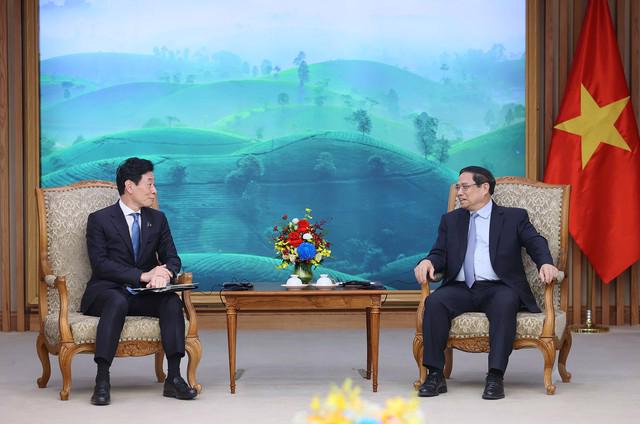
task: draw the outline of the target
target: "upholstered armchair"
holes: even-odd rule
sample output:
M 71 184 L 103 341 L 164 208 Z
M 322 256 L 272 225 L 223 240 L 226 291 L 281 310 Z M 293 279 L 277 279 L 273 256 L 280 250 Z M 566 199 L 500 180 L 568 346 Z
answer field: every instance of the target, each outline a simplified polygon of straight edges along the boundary
M 36 343 L 37 351 L 43 369 L 42 376 L 36 380 L 40 388 L 46 387 L 51 373 L 49 354 L 58 355 L 63 384 L 60 394 L 61 400 L 68 400 L 71 384 L 71 363 L 75 354 L 94 352 L 97 327 L 99 318 L 85 315 L 80 312 L 80 302 L 91 273 L 91 269 L 86 247 L 86 226 L 88 215 L 92 212 L 115 203 L 119 197 L 115 184 L 98 181 L 84 181 L 71 185 L 57 188 L 37 189 L 39 236 L 39 306 L 40 328 Z M 159 382 L 164 381 L 163 362 L 164 353 L 162 346 L 158 318 L 138 316 L 127 316 L 115 356 L 139 356 L 155 354 L 155 374 Z M 182 297 L 185 310 L 186 350 L 188 356 L 187 377 L 189 383 L 200 392 L 201 386 L 196 383 L 195 372 L 201 356 L 201 346 L 198 335 L 196 314 L 188 291 L 183 291 Z M 190 283 L 192 278 L 190 272 L 179 275 L 178 283 Z
M 527 210 L 532 224 L 547 240 L 555 264 L 561 272 L 557 280 L 547 285 L 539 280 L 536 266 L 523 249 L 522 254 L 527 278 L 541 313 L 520 312 L 517 316 L 516 338 L 514 342 L 514 349 L 529 348 L 537 348 L 541 351 L 544 362 L 544 383 L 547 394 L 554 394 L 556 388 L 552 381 L 552 373 L 558 349 L 558 369 L 563 382 L 569 382 L 572 376 L 566 369 L 566 363 L 571 347 L 571 334 L 567 326 L 566 311 L 561 309 L 561 305 L 566 305 L 566 299 L 560 299 L 567 294 L 560 289 L 560 284 L 563 279 L 567 256 L 568 228 L 569 186 L 551 185 L 515 177 L 498 178 L 493 198 L 501 206 L 519 207 Z M 489 352 L 489 323 L 485 313 L 465 313 L 452 320 L 445 356 L 445 377 L 450 378 L 453 365 L 453 348 L 468 352 Z M 413 344 L 413 353 L 419 369 L 419 377 L 415 384 L 416 389 L 425 379 L 427 371 L 422 363 L 423 349 L 422 323 L 426 297 L 430 294 L 430 286 L 426 283 L 422 288 L 422 294 L 417 313 L 416 333 Z M 454 186 L 452 184 L 449 196 L 449 211 L 459 207 Z M 437 276 L 435 282 L 443 277 Z

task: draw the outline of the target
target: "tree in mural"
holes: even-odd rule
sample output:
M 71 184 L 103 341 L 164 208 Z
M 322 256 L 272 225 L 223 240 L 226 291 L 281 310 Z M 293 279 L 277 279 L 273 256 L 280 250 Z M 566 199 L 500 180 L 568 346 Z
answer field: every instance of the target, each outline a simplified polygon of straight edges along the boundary
M 437 139 L 435 150 L 435 159 L 439 162 L 443 164 L 449 159 L 449 151 L 450 143 L 445 137 L 441 137 Z
M 369 172 L 373 176 L 378 177 L 383 177 L 386 173 L 387 165 L 387 160 L 382 157 L 378 155 L 373 155 L 368 158 L 367 164 Z
M 346 119 L 353 121 L 356 125 L 358 131 L 362 133 L 363 137 L 371 132 L 372 124 L 371 120 L 366 110 L 362 109 L 359 109 Z
M 416 137 L 420 151 L 421 151 L 426 159 L 430 156 L 434 149 L 436 142 L 436 136 L 438 124 L 438 120 L 436 118 L 432 117 L 426 112 L 421 112 L 414 120 L 414 126 L 416 130 Z
M 283 107 L 287 105 L 288 104 L 290 99 L 288 94 L 284 92 L 282 92 L 278 94 L 277 100 L 279 105 Z
M 271 61 L 264 59 L 261 64 L 261 67 L 260 67 L 262 75 L 267 76 L 271 74 L 273 68 L 272 65 Z
M 52 153 L 56 148 L 56 143 L 54 139 L 48 136 L 44 135 L 41 138 L 40 149 L 40 153 L 41 157 L 43 157 L 47 156 Z
M 294 57 L 293 63 L 295 66 L 299 66 L 306 58 L 306 54 L 302 51 L 300 51 L 295 58 Z
M 169 172 L 170 176 L 170 180 L 175 184 L 183 184 L 186 180 L 187 172 L 187 168 L 184 166 L 178 164 L 172 167 Z
M 399 97 L 396 91 L 392 88 L 390 88 L 384 99 L 388 110 L 391 114 L 398 114 L 399 110 Z
M 239 194 L 243 193 L 249 182 L 258 180 L 264 174 L 264 167 L 261 160 L 254 155 L 245 155 L 236 162 L 236 169 L 228 173 L 225 178 L 226 185 L 233 191 Z
M 73 82 L 69 81 L 63 81 L 61 84 L 62 87 L 64 91 L 64 98 L 67 99 L 71 96 L 70 90 L 74 86 Z
M 314 167 L 314 171 L 321 177 L 331 177 L 335 176 L 337 169 L 334 162 L 333 155 L 329 152 L 321 152 L 318 156 L 315 163 Z
M 298 71 L 297 71 L 300 87 L 304 87 L 305 83 L 309 81 L 309 69 L 307 63 L 303 60 L 298 67 Z
M 504 117 L 504 125 L 507 126 L 519 121 L 524 120 L 525 116 L 525 109 L 523 105 L 514 103 L 510 103 L 503 105 L 501 112 Z

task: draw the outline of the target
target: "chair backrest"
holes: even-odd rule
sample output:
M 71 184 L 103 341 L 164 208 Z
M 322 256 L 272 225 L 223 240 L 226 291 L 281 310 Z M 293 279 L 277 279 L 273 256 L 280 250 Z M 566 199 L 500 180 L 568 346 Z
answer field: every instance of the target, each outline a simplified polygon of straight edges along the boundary
M 534 181 L 519 177 L 504 177 L 498 178 L 493 197 L 494 201 L 499 205 L 509 207 L 516 207 L 526 209 L 532 223 L 539 233 L 547 239 L 550 251 L 555 264 L 561 271 L 565 271 L 568 243 L 569 185 L 553 185 Z M 523 262 L 527 279 L 539 308 L 544 309 L 544 284 L 539 280 L 536 265 L 527 254 L 525 249 L 522 249 Z M 449 200 L 449 211 L 460 206 L 456 196 L 455 185 L 451 185 Z M 554 291 L 554 307 L 559 310 L 561 291 L 557 284 Z
M 40 257 L 41 274 L 53 274 L 59 276 L 66 276 L 69 304 L 69 311 L 79 311 L 81 298 L 92 273 L 86 246 L 86 226 L 88 215 L 95 211 L 113 204 L 120 198 L 115 184 L 101 181 L 83 181 L 72 185 L 62 187 L 42 189 L 37 189 L 40 238 Z M 56 313 L 59 309 L 59 298 L 57 290 L 49 289 L 47 295 L 47 313 Z

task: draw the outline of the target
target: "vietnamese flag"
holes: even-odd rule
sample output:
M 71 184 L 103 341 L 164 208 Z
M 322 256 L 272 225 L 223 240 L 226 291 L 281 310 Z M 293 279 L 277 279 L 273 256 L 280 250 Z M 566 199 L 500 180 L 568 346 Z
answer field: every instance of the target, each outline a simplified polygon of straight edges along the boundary
M 602 280 L 607 284 L 640 258 L 640 142 L 635 118 L 612 24 L 607 0 L 590 0 L 585 17 L 564 96 L 553 131 L 544 181 L 550 183 L 571 184 L 569 231 Z

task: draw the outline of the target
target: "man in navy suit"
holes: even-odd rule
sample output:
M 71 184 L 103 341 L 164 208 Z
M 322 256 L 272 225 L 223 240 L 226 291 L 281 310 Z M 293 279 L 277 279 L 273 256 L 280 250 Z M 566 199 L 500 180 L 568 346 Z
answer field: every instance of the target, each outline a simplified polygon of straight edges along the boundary
M 152 161 L 131 157 L 118 166 L 116 178 L 120 199 L 117 203 L 89 215 L 86 230 L 87 247 L 92 270 L 92 275 L 81 302 L 81 309 L 84 314 L 100 317 L 96 339 L 96 349 L 94 360 L 97 364 L 96 383 L 91 401 L 94 405 L 106 405 L 110 403 L 110 386 L 109 369 L 115 354 L 126 316 L 131 315 L 158 317 L 163 347 L 168 363 L 168 373 L 163 390 L 164 396 L 182 399 L 194 399 L 198 393 L 186 383 L 180 374 L 180 362 L 185 353 L 185 326 L 182 302 L 175 293 L 130 294 L 128 287 L 165 287 L 179 271 L 181 266 L 165 214 L 151 208 L 157 195 Z
M 469 166 L 460 171 L 456 191 L 461 207 L 442 216 L 438 231 L 438 237 L 427 257 L 420 261 L 414 270 L 417 281 L 421 284 L 428 284 L 428 279 L 433 279 L 436 272 L 445 274 L 442 285 L 426 298 L 423 321 L 424 352 L 423 363 L 428 369 L 428 376 L 419 389 L 418 396 L 427 397 L 436 396 L 447 391 L 443 370 L 445 361 L 444 354 L 452 319 L 465 312 L 484 312 L 489 320 L 490 353 L 485 387 L 482 397 L 486 399 L 504 399 L 503 377 L 516 334 L 516 315 L 519 310 L 540 312 L 527 282 L 521 257 L 521 247 L 525 247 L 529 255 L 537 265 L 540 279 L 549 284 L 559 273 L 553 263 L 546 239 L 539 234 L 530 222 L 526 210 L 499 206 L 491 200 L 496 182 L 490 171 L 479 166 Z

